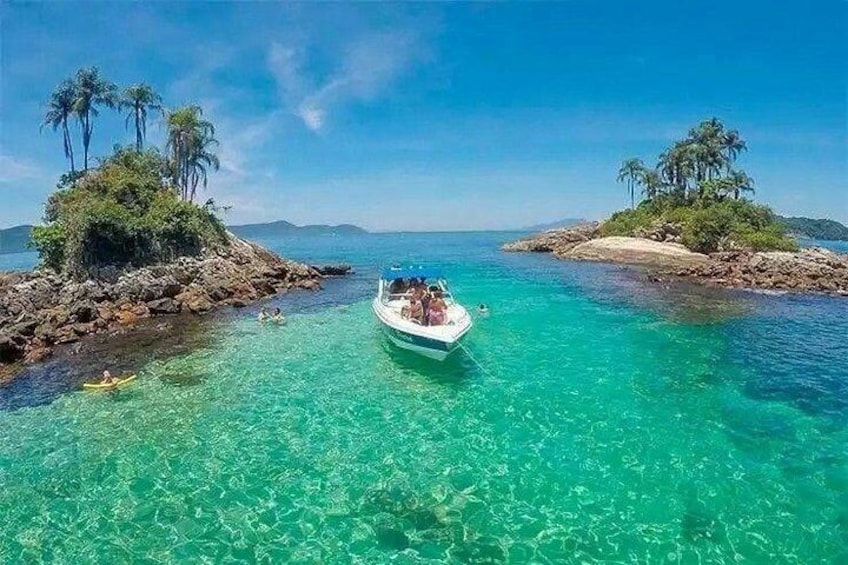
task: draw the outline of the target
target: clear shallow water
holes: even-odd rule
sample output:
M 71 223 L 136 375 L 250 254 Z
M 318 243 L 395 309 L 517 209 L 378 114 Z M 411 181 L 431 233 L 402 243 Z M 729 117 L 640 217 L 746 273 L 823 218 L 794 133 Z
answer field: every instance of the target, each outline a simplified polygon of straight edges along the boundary
M 359 270 L 352 278 L 333 282 L 323 294 L 296 293 L 274 301 L 290 314 L 287 327 L 259 327 L 247 311 L 210 325 L 208 339 L 189 352 L 140 364 L 137 385 L 114 396 L 79 392 L 48 397 L 53 401 L 36 407 L 16 403 L 0 413 L 0 561 L 108 562 L 198 560 L 245 562 L 362 563 L 514 562 L 839 562 L 848 556 L 848 301 L 822 297 L 780 296 L 646 287 L 632 273 L 610 266 L 561 262 L 542 256 L 501 254 L 496 247 L 514 234 L 408 234 L 267 241 L 283 254 L 320 263 L 348 260 Z M 422 257 L 445 266 L 457 295 L 468 304 L 488 302 L 493 314 L 476 324 L 467 345 L 483 369 L 464 353 L 439 364 L 393 349 L 380 334 L 367 306 L 378 265 Z M 38 381 L 27 383 L 37 397 Z

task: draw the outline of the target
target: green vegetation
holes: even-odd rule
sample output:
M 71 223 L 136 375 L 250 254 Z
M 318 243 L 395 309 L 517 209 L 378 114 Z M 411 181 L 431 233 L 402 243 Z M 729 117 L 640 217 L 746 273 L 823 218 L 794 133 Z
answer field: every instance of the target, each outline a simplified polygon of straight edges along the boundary
M 736 130 L 729 130 L 715 117 L 691 129 L 685 139 L 676 142 L 660 156 L 655 169 L 647 169 L 639 158 L 623 161 L 617 180 L 626 182 L 631 200 L 631 209 L 617 212 L 601 227 L 604 235 L 631 235 L 649 232 L 664 224 L 673 224 L 679 230 L 682 243 L 692 250 L 706 253 L 727 249 L 770 250 L 796 250 L 797 243 L 786 235 L 784 226 L 768 207 L 751 202 L 744 197 L 754 192 L 754 182 L 744 171 L 734 168 L 737 157 L 748 147 Z M 641 187 L 646 199 L 635 206 L 635 187 Z
M 217 171 L 220 165 L 217 156 L 210 150 L 219 143 L 214 137 L 215 129 L 211 122 L 202 119 L 202 109 L 198 106 L 189 106 L 169 112 L 167 116 L 168 133 L 167 148 L 170 154 L 171 174 L 173 184 L 180 192 L 183 199 L 191 201 L 195 198 L 197 186 L 201 181 L 205 189 L 207 182 L 208 167 Z
M 779 220 L 787 230 L 798 235 L 814 239 L 837 241 L 848 241 L 848 227 L 836 221 L 827 219 L 813 219 L 801 217 L 781 217 Z
M 71 169 L 59 180 L 58 191 L 50 196 L 45 206 L 45 225 L 32 228 L 32 245 L 38 250 L 45 265 L 80 279 L 102 266 L 139 266 L 168 261 L 180 256 L 199 254 L 204 249 L 227 244 L 225 225 L 215 216 L 216 208 L 211 200 L 203 206 L 194 205 L 198 185 L 206 186 L 208 170 L 219 168 L 218 157 L 211 151 L 217 144 L 212 123 L 202 118 L 202 108 L 193 105 L 164 112 L 160 96 L 144 82 L 127 87 L 119 99 L 117 86 L 102 77 L 96 67 L 79 70 L 73 78 L 63 81 L 51 97 L 43 124 L 63 133 L 63 148 Z M 101 108 L 126 110 L 126 128 L 133 124 L 136 145 L 127 147 L 116 146 L 113 155 L 101 160 L 96 168 L 89 169 L 89 152 L 94 120 Z M 162 111 L 166 114 L 167 134 L 166 156 L 154 148 L 143 149 L 149 111 Z M 84 171 L 75 171 L 69 120 L 76 116 L 80 128 L 84 155 Z
M 46 265 L 76 277 L 86 276 L 94 268 L 110 265 L 129 265 L 138 266 L 171 260 L 182 255 L 195 255 L 205 248 L 226 244 L 226 228 L 215 215 L 211 203 L 203 208 L 181 199 L 167 182 L 168 163 L 155 148 L 140 152 L 131 147 L 121 148 L 73 185 L 51 195 L 46 207 L 46 225 L 33 228 L 32 240 Z

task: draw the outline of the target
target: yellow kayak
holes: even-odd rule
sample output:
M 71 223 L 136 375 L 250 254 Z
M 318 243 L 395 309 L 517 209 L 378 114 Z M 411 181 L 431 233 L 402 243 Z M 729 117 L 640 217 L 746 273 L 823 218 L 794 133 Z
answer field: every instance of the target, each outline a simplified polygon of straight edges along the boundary
M 133 374 L 121 379 L 114 383 L 109 384 L 93 383 L 84 383 L 83 386 L 84 389 L 93 390 L 108 390 L 118 388 L 122 386 L 127 384 L 136 379 L 136 375 Z

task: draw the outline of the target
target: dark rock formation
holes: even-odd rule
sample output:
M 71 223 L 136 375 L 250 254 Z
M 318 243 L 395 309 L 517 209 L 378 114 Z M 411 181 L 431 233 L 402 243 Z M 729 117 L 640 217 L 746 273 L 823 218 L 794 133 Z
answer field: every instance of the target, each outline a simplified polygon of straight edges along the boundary
M 503 246 L 504 251 L 548 252 L 562 259 L 589 260 L 642 265 L 662 275 L 671 275 L 714 286 L 816 292 L 848 296 L 848 257 L 822 248 L 805 249 L 799 252 L 763 252 L 723 251 L 707 256 L 689 251 L 676 242 L 679 238 L 679 227 L 669 223 L 659 223 L 643 231 L 640 238 L 600 237 L 600 224 L 590 224 L 544 232 Z
M 353 271 L 351 265 L 342 264 L 337 265 L 313 266 L 311 267 L 323 276 L 344 276 L 349 274 Z
M 111 268 L 100 269 L 91 280 L 77 282 L 48 271 L 0 274 L 0 363 L 9 364 L 20 360 L 35 361 L 44 358 L 54 345 L 78 341 L 83 336 L 132 325 L 140 319 L 183 312 L 203 314 L 222 304 L 242 307 L 262 297 L 296 288 L 318 290 L 322 276 L 318 269 L 284 259 L 257 245 L 231 236 L 230 246 L 195 257 L 182 257 L 169 264 L 122 270 Z M 328 274 L 346 274 L 350 268 L 333 267 Z
M 841 255 L 822 248 L 811 248 L 796 253 L 786 252 L 725 252 L 711 254 L 709 262 L 674 271 L 675 275 L 683 277 L 693 277 L 710 284 L 727 287 L 820 292 L 848 296 L 848 255 Z
M 509 252 L 552 252 L 562 254 L 582 243 L 600 236 L 600 225 L 597 221 L 576 226 L 546 231 L 517 241 L 505 244 L 502 249 Z

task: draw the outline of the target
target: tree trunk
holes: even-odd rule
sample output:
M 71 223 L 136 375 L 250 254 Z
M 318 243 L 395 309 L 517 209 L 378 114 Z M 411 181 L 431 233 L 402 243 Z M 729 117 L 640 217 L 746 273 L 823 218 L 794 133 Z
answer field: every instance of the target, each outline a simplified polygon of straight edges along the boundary
M 135 120 L 136 132 L 137 136 L 136 141 L 137 151 L 141 152 L 143 143 L 141 131 L 140 114 L 138 108 L 135 108 Z
M 89 114 L 85 113 L 85 119 L 83 125 L 83 132 L 84 154 L 84 170 L 87 171 L 88 169 L 88 156 L 90 137 L 91 133 L 89 127 Z
M 70 165 L 71 173 L 75 173 L 75 168 L 73 150 L 72 142 L 69 131 L 67 125 L 67 121 L 66 118 L 63 122 L 63 133 L 65 140 L 66 146 L 68 150 L 68 156 L 70 161 Z

